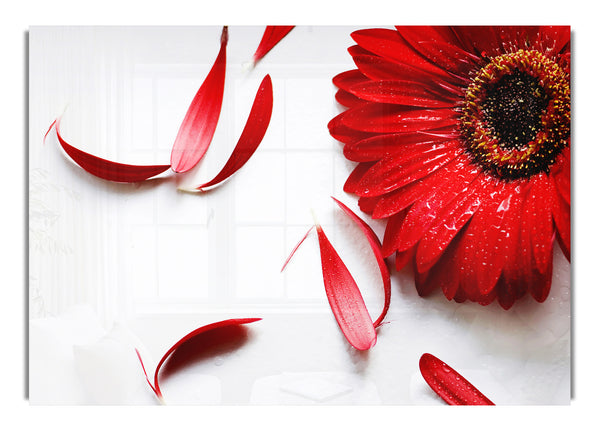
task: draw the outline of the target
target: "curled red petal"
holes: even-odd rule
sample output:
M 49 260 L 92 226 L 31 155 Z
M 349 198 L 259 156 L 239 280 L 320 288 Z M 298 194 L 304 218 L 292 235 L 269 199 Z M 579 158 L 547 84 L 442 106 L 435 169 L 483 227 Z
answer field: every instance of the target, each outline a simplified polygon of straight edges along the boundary
M 208 148 L 215 132 L 220 114 L 224 91 L 226 64 L 226 47 L 228 39 L 228 29 L 224 27 L 222 33 L 220 51 L 210 71 L 192 101 L 181 125 L 174 143 L 171 154 L 171 164 L 174 171 L 180 173 L 189 171 L 202 159 Z
M 139 182 L 155 176 L 169 169 L 171 165 L 136 165 L 124 164 L 111 161 L 98 157 L 80 150 L 67 143 L 62 137 L 60 133 L 60 118 L 53 122 L 58 140 L 62 148 L 73 161 L 87 172 L 95 176 L 109 181 L 126 183 Z
M 384 292 L 384 303 L 383 310 L 373 324 L 376 328 L 380 326 L 389 309 L 391 297 L 391 282 L 389 270 L 382 253 L 382 245 L 379 239 L 371 227 L 363 220 L 344 204 L 335 198 L 331 197 L 338 205 L 360 228 L 367 238 L 374 254 L 376 258 L 382 279 Z
M 258 90 L 252 107 L 246 123 L 238 142 L 231 155 L 222 169 L 213 179 L 197 187 L 199 191 L 216 185 L 226 180 L 244 165 L 255 152 L 262 140 L 267 130 L 271 118 L 273 103 L 273 97 L 272 82 L 268 73 L 263 79 Z
M 421 356 L 419 363 L 420 372 L 427 383 L 444 401 L 450 405 L 493 405 L 495 404 L 491 401 L 461 375 L 445 363 L 429 353 L 426 353 Z
M 246 324 L 252 323 L 261 320 L 261 318 L 236 318 L 217 322 L 198 328 L 184 336 L 171 347 L 167 351 L 160 360 L 156 368 L 154 375 L 154 384 L 151 383 L 147 376 L 146 371 L 139 352 L 136 350 L 139 359 L 147 379 L 149 385 L 161 402 L 163 397 L 159 385 L 159 373 L 162 367 L 168 359 L 184 346 L 193 341 L 199 340 L 203 336 L 212 335 L 214 339 L 218 340 L 219 345 L 229 342 L 231 337 L 238 337 L 239 333 L 235 331 L 232 332 L 231 329 Z
M 259 61 L 278 43 L 295 27 L 293 26 L 266 26 L 263 36 L 253 56 L 253 63 L 255 64 Z
M 328 300 L 333 313 L 342 332 L 350 344 L 358 350 L 367 350 L 376 344 L 377 338 L 376 331 L 361 294 L 354 279 L 325 234 L 321 226 L 317 223 L 316 227 L 318 236 L 321 258 L 323 279 Z

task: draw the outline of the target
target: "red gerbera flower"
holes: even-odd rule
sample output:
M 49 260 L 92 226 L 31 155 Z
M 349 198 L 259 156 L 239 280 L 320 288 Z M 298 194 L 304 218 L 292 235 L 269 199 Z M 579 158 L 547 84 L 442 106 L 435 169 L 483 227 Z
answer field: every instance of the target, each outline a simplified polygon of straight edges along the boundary
M 335 99 L 348 108 L 329 123 L 330 135 L 345 144 L 344 155 L 350 160 L 359 162 L 345 184 L 345 191 L 358 195 L 361 209 L 378 219 L 388 219 L 382 248 L 386 257 L 396 253 L 396 265 L 399 270 L 408 263 L 414 264 L 417 291 L 424 297 L 439 286 L 447 298 L 461 302 L 467 300 L 488 304 L 497 299 L 506 310 L 528 292 L 538 301 L 543 302 L 549 294 L 552 271 L 552 249 L 555 237 L 566 257 L 570 260 L 570 27 L 470 27 L 403 27 L 355 31 L 351 36 L 357 44 L 349 49 L 357 68 L 337 75 L 333 82 L 340 88 Z

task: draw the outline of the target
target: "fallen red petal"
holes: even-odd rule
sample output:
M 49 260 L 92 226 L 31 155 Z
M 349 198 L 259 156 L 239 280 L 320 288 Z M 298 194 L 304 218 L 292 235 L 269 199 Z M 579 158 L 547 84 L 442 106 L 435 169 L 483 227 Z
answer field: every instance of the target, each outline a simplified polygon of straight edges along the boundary
M 381 273 L 384 291 L 384 304 L 383 309 L 380 315 L 373 324 L 376 328 L 380 326 L 389 309 L 391 297 L 391 285 L 390 274 L 382 253 L 382 245 L 379 239 L 371 227 L 363 220 L 344 204 L 335 198 L 331 197 L 338 205 L 359 227 L 365 235 L 377 260 L 378 266 Z
M 273 99 L 272 82 L 270 76 L 266 75 L 261 83 L 257 93 L 247 121 L 237 144 L 222 170 L 211 180 L 195 188 L 201 190 L 214 186 L 226 180 L 244 165 L 255 152 L 262 140 L 267 130 L 271 118 L 273 103 Z
M 95 176 L 109 181 L 127 183 L 139 182 L 155 176 L 169 169 L 171 165 L 136 165 L 124 164 L 111 161 L 98 157 L 80 150 L 67 143 L 62 137 L 60 133 L 60 118 L 53 122 L 44 138 L 45 139 L 53 125 L 55 129 L 58 140 L 62 148 L 73 161 L 87 172 Z
M 189 171 L 201 160 L 208 148 L 215 132 L 220 114 L 223 99 L 226 65 L 226 47 L 228 39 L 228 29 L 224 27 L 222 33 L 220 50 L 213 66 L 192 101 L 181 125 L 174 143 L 171 154 L 171 164 L 174 171 L 178 173 Z
M 239 336 L 238 332 L 231 332 L 230 329 L 238 326 L 255 322 L 261 320 L 260 318 L 241 318 L 239 319 L 232 319 L 216 322 L 199 328 L 189 333 L 178 341 L 163 355 L 156 368 L 154 375 L 154 384 L 151 383 L 146 372 L 143 362 L 139 353 L 136 348 L 137 354 L 149 385 L 161 402 L 163 398 L 159 383 L 159 372 L 167 360 L 184 346 L 204 335 L 213 335 L 211 342 L 214 344 L 214 340 L 217 340 L 219 344 L 224 344 L 230 341 L 230 338 Z
M 278 43 L 295 27 L 293 26 L 266 26 L 263 36 L 253 56 L 253 63 L 255 64 L 259 61 Z
M 451 405 L 494 405 L 494 403 L 487 398 L 460 374 L 439 359 L 429 353 L 425 353 L 420 357 L 419 366 L 422 376 L 432 389 L 447 403 Z
M 358 350 L 367 350 L 376 344 L 377 337 L 374 326 L 356 282 L 326 236 L 321 226 L 316 224 L 321 257 L 323 278 L 327 297 L 336 320 L 342 332 L 350 344 Z

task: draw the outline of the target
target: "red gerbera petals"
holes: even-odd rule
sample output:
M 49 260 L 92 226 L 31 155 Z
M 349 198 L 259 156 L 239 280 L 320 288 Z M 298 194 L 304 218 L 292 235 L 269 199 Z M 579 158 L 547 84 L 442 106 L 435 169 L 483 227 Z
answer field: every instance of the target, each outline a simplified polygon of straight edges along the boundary
M 328 300 L 333 313 L 340 328 L 345 337 L 352 346 L 358 350 L 367 350 L 374 346 L 377 340 L 375 329 L 359 289 L 354 279 L 325 234 L 321 226 L 316 224 L 321 257 L 323 280 Z
M 428 72 L 443 77 L 449 76 L 444 70 L 426 60 L 412 49 L 404 40 L 397 31 L 386 29 L 368 29 L 353 32 L 351 36 L 359 46 L 377 55 L 402 64 L 408 64 L 422 71 Z
M 419 363 L 420 372 L 427 383 L 448 405 L 495 405 L 490 400 L 461 375 L 445 363 L 429 353 L 426 353 L 421 356 Z
M 67 143 L 62 137 L 60 133 L 60 118 L 53 122 L 47 134 L 54 125 L 56 135 L 61 146 L 73 161 L 86 171 L 95 176 L 110 181 L 128 183 L 143 181 L 164 172 L 170 168 L 170 165 L 136 165 L 124 164 L 111 161 L 89 154 L 74 147 Z
M 398 105 L 380 104 L 371 102 L 363 105 L 352 108 L 345 112 L 341 120 L 343 124 L 355 130 L 366 132 L 383 133 L 406 132 L 413 132 L 425 130 L 431 130 L 456 124 L 456 118 L 457 114 L 454 110 L 447 108 L 437 110 L 429 109 L 417 109 L 410 107 Z
M 181 125 L 174 143 L 171 154 L 171 165 L 173 170 L 178 173 L 189 171 L 201 160 L 208 148 L 215 132 L 221 109 L 224 91 L 226 64 L 226 47 L 228 40 L 228 29 L 224 26 L 221 37 L 221 47 L 214 64 L 192 101 Z
M 253 63 L 255 64 L 259 61 L 278 43 L 295 27 L 293 26 L 266 26 L 263 36 L 253 56 Z
M 238 142 L 231 155 L 222 169 L 213 179 L 195 188 L 198 190 L 203 191 L 208 188 L 212 187 L 226 180 L 243 166 L 255 152 L 262 140 L 267 130 L 271 118 L 273 102 L 272 80 L 267 74 L 261 83 L 257 93 L 247 121 Z
M 335 198 L 331 197 L 338 205 L 359 227 L 365 235 L 377 260 L 378 265 L 382 277 L 384 292 L 384 303 L 383 310 L 373 324 L 377 328 L 382 322 L 386 315 L 390 305 L 391 295 L 391 281 L 389 272 L 382 253 L 382 246 L 379 239 L 371 227 L 344 204 Z
M 376 334 L 374 329 L 381 325 L 389 309 L 391 296 L 391 278 L 381 248 L 381 243 L 372 228 L 344 204 L 337 199 L 331 197 L 361 230 L 367 239 L 377 262 L 382 278 L 384 293 L 384 305 L 379 317 L 372 323 L 361 294 L 354 279 L 328 239 L 320 225 L 315 223 L 318 237 L 321 257 L 323 278 L 326 292 L 331 309 L 342 332 L 350 344 L 358 350 L 367 350 L 376 343 Z M 296 251 L 306 238 L 312 229 L 312 226 L 294 248 L 283 265 L 282 272 Z
M 332 81 L 340 88 L 337 98 L 347 109 L 329 122 L 330 135 L 344 143 L 344 157 L 358 164 L 348 178 L 343 190 L 357 195 L 359 207 L 374 218 L 388 219 L 381 252 L 386 256 L 396 253 L 396 267 L 400 269 L 410 262 L 414 265 L 417 291 L 424 296 L 440 287 L 448 299 L 460 302 L 468 300 L 485 305 L 496 299 L 506 309 L 528 292 L 540 302 L 548 296 L 552 273 L 552 245 L 555 237 L 566 256 L 570 259 L 570 47 L 568 27 L 505 26 L 497 27 L 400 26 L 395 29 L 372 29 L 356 31 L 350 35 L 357 44 L 347 49 L 358 68 L 337 75 Z
M 137 355 L 140 362 L 149 385 L 160 401 L 163 402 L 163 396 L 159 384 L 159 374 L 162 367 L 169 358 L 174 356 L 180 352 L 184 352 L 185 355 L 197 355 L 196 348 L 201 349 L 211 345 L 220 344 L 225 344 L 233 340 L 238 339 L 245 333 L 240 326 L 261 320 L 260 318 L 241 318 L 239 319 L 232 319 L 216 322 L 199 328 L 187 334 L 174 344 L 161 358 L 156 368 L 154 375 L 154 385 L 150 380 L 146 372 L 140 353 L 136 350 Z M 185 348 L 189 346 L 193 347 L 192 351 Z

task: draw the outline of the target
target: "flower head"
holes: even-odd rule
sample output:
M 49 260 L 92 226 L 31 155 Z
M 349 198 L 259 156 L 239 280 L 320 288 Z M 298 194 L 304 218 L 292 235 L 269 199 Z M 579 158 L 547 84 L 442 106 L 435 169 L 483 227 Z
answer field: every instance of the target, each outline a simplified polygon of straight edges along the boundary
M 329 122 L 330 135 L 344 143 L 344 156 L 358 164 L 347 180 L 344 190 L 359 196 L 359 207 L 374 218 L 388 219 L 382 248 L 386 257 L 395 254 L 397 270 L 412 262 L 418 293 L 424 296 L 440 287 L 448 299 L 488 304 L 496 300 L 506 309 L 528 292 L 538 301 L 545 301 L 550 289 L 552 270 L 552 250 L 555 237 L 566 257 L 570 255 L 570 27 L 410 27 L 358 30 L 351 35 L 357 45 L 348 48 L 357 68 L 337 75 L 333 81 L 339 88 L 335 98 L 348 109 Z

